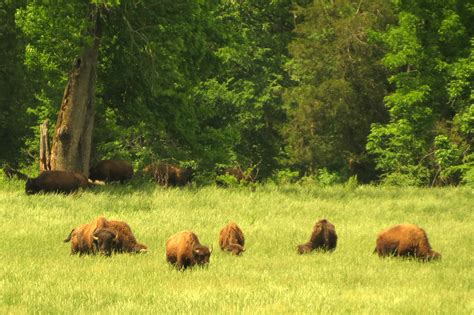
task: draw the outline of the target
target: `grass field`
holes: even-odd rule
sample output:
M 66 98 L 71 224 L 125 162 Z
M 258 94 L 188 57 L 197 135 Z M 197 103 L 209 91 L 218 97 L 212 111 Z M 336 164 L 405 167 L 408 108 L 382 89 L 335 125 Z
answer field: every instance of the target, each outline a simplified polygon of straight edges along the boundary
M 286 313 L 363 313 L 380 314 L 395 313 L 474 314 L 474 219 L 474 191 L 468 188 L 441 188 L 435 189 L 360 187 L 353 189 L 342 187 L 323 188 L 279 187 L 259 187 L 253 192 L 246 189 L 221 189 L 210 187 L 199 189 L 166 189 L 147 185 L 109 186 L 71 196 L 55 195 L 25 196 L 22 182 L 1 180 L 0 185 L 0 212 L 2 227 L 0 231 L 1 297 L 0 313 Z M 69 255 L 70 245 L 62 242 L 73 227 L 90 221 L 98 215 L 128 221 L 139 241 L 149 246 L 151 252 L 141 255 L 116 255 L 109 258 L 98 256 L 81 257 Z M 417 224 L 427 230 L 432 247 L 443 254 L 442 261 L 423 263 L 411 260 L 381 259 L 372 254 L 377 233 L 388 226 L 404 222 Z M 212 244 L 214 249 L 209 267 L 179 272 L 165 263 L 165 241 L 171 234 L 186 229 L 194 230 L 203 244 Z M 334 224 L 339 237 L 337 250 L 331 254 L 316 253 L 303 256 L 296 255 L 296 245 L 308 240 L 314 221 L 325 217 Z M 242 257 L 234 257 L 218 249 L 218 232 L 230 220 L 235 220 L 245 233 L 247 250 Z

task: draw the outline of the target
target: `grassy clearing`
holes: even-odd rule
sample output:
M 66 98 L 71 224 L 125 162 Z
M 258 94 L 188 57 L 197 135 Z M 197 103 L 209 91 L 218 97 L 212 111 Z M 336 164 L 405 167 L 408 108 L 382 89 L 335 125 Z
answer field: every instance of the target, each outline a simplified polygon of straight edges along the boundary
M 210 187 L 199 189 L 164 189 L 151 186 L 109 186 L 71 196 L 53 195 L 25 196 L 21 182 L 0 181 L 0 214 L 2 225 L 0 232 L 1 296 L 0 313 L 90 313 L 181 313 L 185 312 L 218 313 L 428 313 L 472 314 L 474 310 L 473 233 L 474 190 L 465 188 L 430 189 L 362 187 L 355 189 L 343 188 L 259 187 L 255 192 Z M 150 246 L 151 252 L 144 255 L 117 255 L 110 258 L 69 256 L 69 244 L 61 243 L 73 227 L 91 220 L 98 215 L 129 222 L 139 241 Z M 442 261 L 422 264 L 411 260 L 381 259 L 372 254 L 377 233 L 388 226 L 405 222 L 415 223 L 425 228 L 434 249 L 442 253 Z M 165 241 L 172 233 L 189 228 L 198 234 L 202 243 L 214 245 L 214 250 L 209 268 L 182 272 L 174 271 L 165 263 Z M 337 250 L 331 254 L 296 255 L 295 245 L 307 241 L 314 221 L 324 217 L 335 224 L 339 239 Z M 235 220 L 246 234 L 247 250 L 242 257 L 234 257 L 218 250 L 218 232 L 230 220 Z

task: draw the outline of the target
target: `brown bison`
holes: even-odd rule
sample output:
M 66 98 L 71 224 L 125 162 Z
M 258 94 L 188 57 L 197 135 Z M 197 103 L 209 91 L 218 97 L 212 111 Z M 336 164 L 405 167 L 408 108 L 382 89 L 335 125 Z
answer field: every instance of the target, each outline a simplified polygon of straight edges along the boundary
M 133 253 L 146 252 L 147 250 L 147 246 L 137 242 L 137 241 L 130 227 L 126 222 L 112 220 L 107 222 L 107 227 L 115 233 L 114 238 L 116 242 L 112 243 L 113 247 L 112 250 L 115 252 L 129 252 Z
M 25 185 L 25 190 L 26 194 L 33 194 L 41 192 L 51 192 L 64 193 L 68 194 L 76 191 L 80 188 L 84 188 L 88 187 L 88 182 L 87 178 L 83 175 L 79 173 L 70 172 L 66 171 L 60 171 L 56 170 L 54 171 L 44 171 L 36 178 L 28 178 Z
M 94 237 L 94 233 L 99 229 L 105 228 L 107 226 L 107 222 L 106 218 L 101 216 L 95 219 L 89 224 L 83 224 L 75 228 L 71 231 L 69 235 L 64 241 L 65 242 L 71 241 L 71 254 L 77 254 L 81 255 L 88 254 L 95 254 L 98 248 L 96 240 L 98 241 L 97 237 L 98 236 Z
M 201 245 L 196 234 L 190 231 L 183 231 L 171 236 L 166 242 L 166 256 L 167 262 L 174 266 L 179 270 L 185 269 L 188 267 L 192 267 L 196 264 L 202 266 L 208 264 L 209 262 L 212 251 L 206 246 Z
M 131 252 L 135 253 L 142 252 L 146 252 L 147 248 L 145 245 L 138 243 L 131 229 L 127 223 L 120 221 L 109 221 L 104 217 L 99 217 L 89 224 L 84 224 L 72 230 L 69 236 L 63 242 L 67 242 L 71 241 L 71 254 L 79 253 L 80 255 L 87 254 L 96 254 L 97 252 L 109 256 L 113 253 Z
M 219 239 L 219 243 L 221 250 L 228 251 L 235 255 L 239 255 L 246 250 L 244 248 L 245 243 L 245 239 L 242 231 L 239 227 L 235 222 L 231 222 L 220 231 Z
M 376 242 L 376 247 L 373 253 L 377 252 L 379 256 L 383 257 L 392 255 L 397 256 L 409 256 L 426 260 L 437 259 L 441 258 L 441 254 L 432 250 L 425 231 L 421 228 L 412 224 L 400 224 L 389 228 L 379 233 Z
M 176 165 L 169 164 L 165 163 L 154 163 L 145 167 L 143 171 L 145 175 L 152 177 L 159 185 L 166 186 L 183 186 L 190 182 L 193 176 L 192 168 L 182 168 Z
M 329 222 L 325 218 L 315 223 L 309 242 L 297 246 L 297 250 L 299 254 L 307 253 L 317 249 L 332 251 L 336 248 L 337 242 L 337 235 L 335 230 L 335 226 Z
M 94 166 L 90 168 L 89 173 L 89 179 L 93 181 L 98 180 L 106 182 L 120 181 L 121 183 L 132 178 L 134 173 L 132 165 L 128 162 L 123 160 L 102 160 Z

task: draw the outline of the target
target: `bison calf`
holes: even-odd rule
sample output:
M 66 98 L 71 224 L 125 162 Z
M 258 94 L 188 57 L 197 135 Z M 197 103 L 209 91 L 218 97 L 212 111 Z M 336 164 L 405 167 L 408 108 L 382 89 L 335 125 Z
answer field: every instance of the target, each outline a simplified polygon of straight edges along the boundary
M 188 267 L 192 267 L 197 264 L 202 266 L 209 263 L 212 251 L 206 246 L 201 245 L 196 234 L 190 231 L 184 231 L 173 235 L 166 241 L 166 256 L 167 262 L 175 266 L 178 270 L 185 269 Z
M 219 239 L 219 243 L 221 250 L 228 251 L 235 255 L 239 255 L 246 250 L 244 248 L 245 243 L 245 239 L 242 231 L 239 227 L 235 222 L 231 222 L 220 231 Z
M 83 175 L 79 173 L 70 172 L 66 171 L 60 171 L 56 170 L 54 171 L 44 171 L 36 178 L 28 178 L 25 185 L 25 190 L 26 194 L 33 194 L 41 192 L 51 192 L 64 193 L 68 194 L 76 191 L 80 188 L 84 188 L 88 187 L 88 182 L 87 178 Z
M 132 165 L 128 162 L 123 160 L 102 160 L 94 166 L 89 170 L 89 178 L 93 181 L 98 180 L 107 182 L 120 181 L 121 183 L 132 178 L 134 173 Z
M 421 228 L 412 224 L 400 224 L 389 228 L 379 233 L 376 242 L 376 248 L 373 253 L 377 252 L 380 257 L 388 256 L 392 255 L 397 256 L 409 256 L 426 260 L 437 259 L 441 258 L 441 254 L 432 250 L 425 231 Z
M 327 250 L 332 251 L 336 248 L 337 242 L 337 235 L 335 230 L 335 226 L 329 222 L 325 218 L 315 223 L 309 242 L 297 246 L 297 250 L 299 254 L 308 253 L 316 249 Z

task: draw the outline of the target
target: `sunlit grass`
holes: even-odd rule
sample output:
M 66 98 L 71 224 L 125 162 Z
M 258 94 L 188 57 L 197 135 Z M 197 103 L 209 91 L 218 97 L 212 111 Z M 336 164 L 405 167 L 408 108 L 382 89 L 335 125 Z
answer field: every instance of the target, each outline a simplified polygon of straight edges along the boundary
M 429 189 L 362 187 L 355 189 L 340 187 L 326 188 L 290 186 L 277 188 L 271 186 L 259 187 L 253 192 L 247 189 L 221 189 L 210 187 L 199 189 L 165 189 L 148 185 L 109 186 L 71 196 L 55 195 L 25 196 L 21 182 L 0 181 L 0 214 L 2 225 L 0 237 L 1 280 L 0 285 L 1 301 L 0 312 L 83 313 L 180 313 L 185 312 L 208 313 L 389 313 L 431 313 L 470 314 L 474 313 L 473 230 L 474 193 L 472 189 L 460 188 Z M 90 221 L 98 215 L 126 221 L 130 224 L 138 240 L 149 246 L 150 252 L 144 255 L 116 255 L 112 258 L 69 256 L 70 245 L 61 242 L 73 227 Z M 426 230 L 433 248 L 443 254 L 442 261 L 429 263 L 394 259 L 381 259 L 372 254 L 377 233 L 388 226 L 405 222 L 418 224 Z M 202 243 L 212 245 L 214 249 L 209 267 L 183 272 L 176 271 L 165 263 L 165 241 L 171 234 L 188 228 L 197 233 Z M 326 218 L 334 224 L 339 237 L 338 248 L 331 254 L 296 255 L 296 245 L 307 241 L 313 224 L 319 218 Z M 218 249 L 218 232 L 230 220 L 235 220 L 245 233 L 247 250 L 242 257 L 234 257 Z

